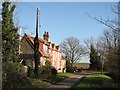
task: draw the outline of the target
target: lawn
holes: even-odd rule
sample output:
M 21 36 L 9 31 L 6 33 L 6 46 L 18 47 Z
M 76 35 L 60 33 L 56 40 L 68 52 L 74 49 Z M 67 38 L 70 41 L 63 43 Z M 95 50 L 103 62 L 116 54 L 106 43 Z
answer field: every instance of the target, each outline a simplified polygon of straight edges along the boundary
M 27 87 L 31 89 L 38 88 L 46 88 L 54 84 L 56 84 L 56 83 L 61 81 L 65 79 L 74 75 L 73 73 L 61 73 L 59 74 L 55 75 L 57 76 L 52 76 L 49 78 L 42 81 L 33 79 L 30 79 L 31 83 L 32 81 L 32 85 L 33 86 Z
M 75 86 L 75 89 L 82 89 L 95 88 L 112 88 L 113 84 L 111 77 L 101 74 L 92 74 L 94 75 L 89 75 L 84 78 L 80 81 L 78 85 Z
M 53 84 L 57 84 L 56 83 L 64 80 L 65 79 L 70 77 L 74 75 L 73 73 L 59 73 L 61 74 L 57 74 L 56 76 L 51 76 L 47 81 Z

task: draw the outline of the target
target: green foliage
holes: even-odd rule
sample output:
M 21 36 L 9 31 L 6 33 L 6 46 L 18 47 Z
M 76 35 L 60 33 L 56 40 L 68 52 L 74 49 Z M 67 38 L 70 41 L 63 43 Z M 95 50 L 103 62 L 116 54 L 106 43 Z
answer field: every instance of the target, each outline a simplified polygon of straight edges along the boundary
M 38 79 L 38 80 L 31 78 L 30 77 L 30 81 L 32 82 L 34 88 L 44 88 L 48 87 L 52 84 L 56 84 L 56 83 L 61 81 L 65 79 L 66 78 L 73 76 L 75 74 L 69 73 L 60 73 L 62 74 L 58 74 L 55 76 L 50 76 L 49 78 L 45 79 L 42 81 Z
M 41 68 L 43 68 L 41 74 L 43 79 L 48 78 L 51 76 L 51 68 L 52 68 L 51 64 L 49 60 L 46 60 L 45 64 L 46 65 Z
M 77 68 L 78 72 L 82 72 L 82 68 L 78 68 L 78 70 Z
M 9 89 L 14 88 L 19 88 L 30 87 L 32 85 L 26 76 L 25 77 L 22 71 L 23 71 L 23 65 L 22 65 L 19 63 L 3 63 L 2 66 L 2 72 L 3 70 L 2 77 L 2 86 L 3 90 L 9 88 Z
M 52 68 L 51 71 L 51 75 L 56 76 L 57 74 L 57 70 L 54 68 Z
M 35 78 L 34 69 L 30 68 L 29 72 L 28 70 L 28 75 L 27 76 L 31 78 Z
M 51 75 L 51 68 L 52 68 L 51 64 L 49 60 L 46 60 L 45 65 L 46 66 L 40 65 L 38 68 L 38 78 L 39 80 L 43 80 L 50 77 Z M 31 69 L 29 75 L 29 76 L 33 78 L 34 77 L 35 77 L 33 74 L 34 72 L 35 71 Z
M 19 63 L 3 63 L 2 70 L 3 68 L 2 72 L 3 70 L 2 77 L 3 75 L 2 80 L 2 88 L 3 90 L 7 90 L 12 89 L 10 90 L 18 88 L 23 90 L 26 89 L 24 90 L 28 89 L 33 90 L 36 88 L 45 88 L 51 85 L 50 84 L 50 83 L 39 80 L 37 80 L 33 78 L 31 78 L 33 76 L 30 76 L 30 78 L 25 75 L 23 72 L 23 65 Z M 33 73 L 33 71 L 30 72 Z M 32 73 L 31 75 L 33 75 Z
M 35 80 L 33 84 L 34 86 L 33 90 L 35 89 L 46 88 L 50 86 L 52 84 L 48 82 L 43 82 L 42 80 L 42 82 L 38 80 Z
M 66 66 L 71 66 L 71 64 L 69 60 L 66 60 Z
M 61 73 L 57 75 L 61 77 L 66 77 L 66 78 L 70 77 L 74 75 L 73 73 Z
M 4 62 L 6 63 L 2 63 L 3 74 L 7 74 L 8 72 L 8 74 L 12 72 L 19 73 L 23 73 L 23 65 L 19 63 L 15 62 L 17 63 L 7 62 L 9 63 Z
M 19 43 L 19 41 L 18 28 L 15 27 L 13 21 L 13 12 L 15 8 L 15 5 L 11 5 L 11 3 L 9 2 L 5 2 L 1 5 L 3 6 L 2 13 L 2 58 L 3 62 L 7 62 L 14 61 L 18 60 Z
M 66 66 L 66 72 L 74 73 L 75 71 L 75 69 L 70 65 L 68 66 Z
M 111 78 L 111 77 L 101 74 L 96 74 L 92 75 L 89 75 L 82 79 L 80 83 L 74 88 L 79 89 L 88 89 L 91 88 L 89 89 L 96 88 L 112 88 L 113 86 L 113 82 Z
M 90 69 L 99 70 L 100 70 L 101 66 L 100 60 L 100 56 L 98 56 L 98 54 L 93 45 L 91 43 L 90 54 Z

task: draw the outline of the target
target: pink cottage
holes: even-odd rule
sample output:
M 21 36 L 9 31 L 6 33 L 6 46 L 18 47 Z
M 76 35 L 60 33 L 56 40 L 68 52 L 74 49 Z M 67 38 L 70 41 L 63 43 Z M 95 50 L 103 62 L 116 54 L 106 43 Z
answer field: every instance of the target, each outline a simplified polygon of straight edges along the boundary
M 59 73 L 66 72 L 66 61 L 62 55 L 60 48 L 60 46 L 54 45 L 56 44 L 50 42 L 50 36 L 49 32 L 47 32 L 45 31 L 43 35 L 43 39 L 41 38 L 39 38 L 39 51 L 40 61 L 41 65 L 45 65 L 46 60 L 49 60 L 51 63 L 52 67 L 54 67 L 57 71 Z M 23 61 L 28 62 L 28 66 L 32 66 L 31 65 L 34 67 L 34 37 L 31 36 L 27 34 L 25 34 L 22 38 L 20 42 L 20 57 L 22 60 Z M 31 60 L 32 62 L 32 63 L 30 62 Z

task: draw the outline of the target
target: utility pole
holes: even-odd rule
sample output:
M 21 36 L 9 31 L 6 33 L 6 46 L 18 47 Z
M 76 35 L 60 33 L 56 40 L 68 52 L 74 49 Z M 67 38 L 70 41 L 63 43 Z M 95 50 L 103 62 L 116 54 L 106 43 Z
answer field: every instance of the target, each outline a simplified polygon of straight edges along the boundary
M 36 35 L 34 39 L 34 52 L 35 66 L 35 78 L 38 79 L 39 79 L 39 67 L 40 63 L 39 52 L 39 42 L 38 37 L 39 23 L 39 12 L 40 14 L 39 8 L 37 8 L 37 12 L 36 23 Z
M 120 82 L 119 77 L 120 79 L 120 73 L 119 75 L 120 71 L 120 64 L 119 66 L 120 62 L 120 56 L 119 58 L 120 54 L 120 0 L 118 3 L 118 32 L 117 30 L 118 34 L 118 42 L 117 55 L 117 62 L 118 60 L 117 64 L 117 68 L 118 68 L 117 73 L 117 77 L 118 83 L 117 81 L 118 84 L 118 88 L 120 84 Z M 119 89 L 120 89 L 120 88 L 119 87 Z
M 120 31 L 120 0 L 118 3 L 118 28 Z
M 101 74 L 103 74 L 104 64 L 104 55 L 103 57 L 104 53 L 103 52 L 102 57 L 102 69 Z

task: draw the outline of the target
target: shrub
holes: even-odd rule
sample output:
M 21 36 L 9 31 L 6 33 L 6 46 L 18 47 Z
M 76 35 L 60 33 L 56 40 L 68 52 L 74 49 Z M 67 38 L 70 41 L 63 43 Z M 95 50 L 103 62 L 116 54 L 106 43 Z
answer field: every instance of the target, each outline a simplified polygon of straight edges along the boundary
M 34 70 L 35 69 L 30 68 L 28 72 L 28 75 L 27 76 L 31 78 L 34 78 L 35 77 Z
M 7 63 L 2 63 L 3 76 L 5 76 L 5 74 L 8 74 L 13 72 L 16 73 L 23 73 L 23 65 L 19 63 L 15 62 L 17 63 L 13 62 L 15 63 L 9 63 L 11 62 Z
M 78 70 L 77 68 L 78 72 L 82 72 L 82 68 L 78 68 Z
M 75 71 L 75 69 L 71 66 L 70 65 L 65 68 L 67 69 L 66 72 L 69 72 L 74 73 Z
M 117 78 L 115 74 L 111 73 L 107 73 L 104 75 L 106 75 L 112 78 L 114 83 L 114 87 L 116 88 L 120 87 L 120 83 L 119 85 L 118 82 L 120 79 L 118 77 Z
M 54 76 L 58 75 L 57 74 L 57 70 L 53 67 L 51 70 L 51 74 Z
M 77 67 L 75 66 L 73 67 L 74 71 L 77 71 Z
M 29 82 L 29 81 L 27 77 L 22 73 L 23 65 L 22 65 L 19 63 L 3 63 L 2 66 L 3 71 L 2 76 L 3 76 L 2 80 L 3 78 L 2 83 L 2 87 L 3 89 L 10 88 L 16 88 L 25 87 L 29 87 L 33 85 Z
M 51 68 L 52 68 L 51 64 L 49 60 L 46 60 L 45 65 L 44 67 L 43 65 L 43 70 L 42 73 L 44 79 L 45 77 L 45 79 L 50 77 L 51 73 Z
M 48 60 L 46 60 L 45 65 L 46 66 L 40 65 L 39 70 L 39 79 L 42 80 L 50 77 L 51 73 L 51 66 L 52 68 L 50 61 Z

